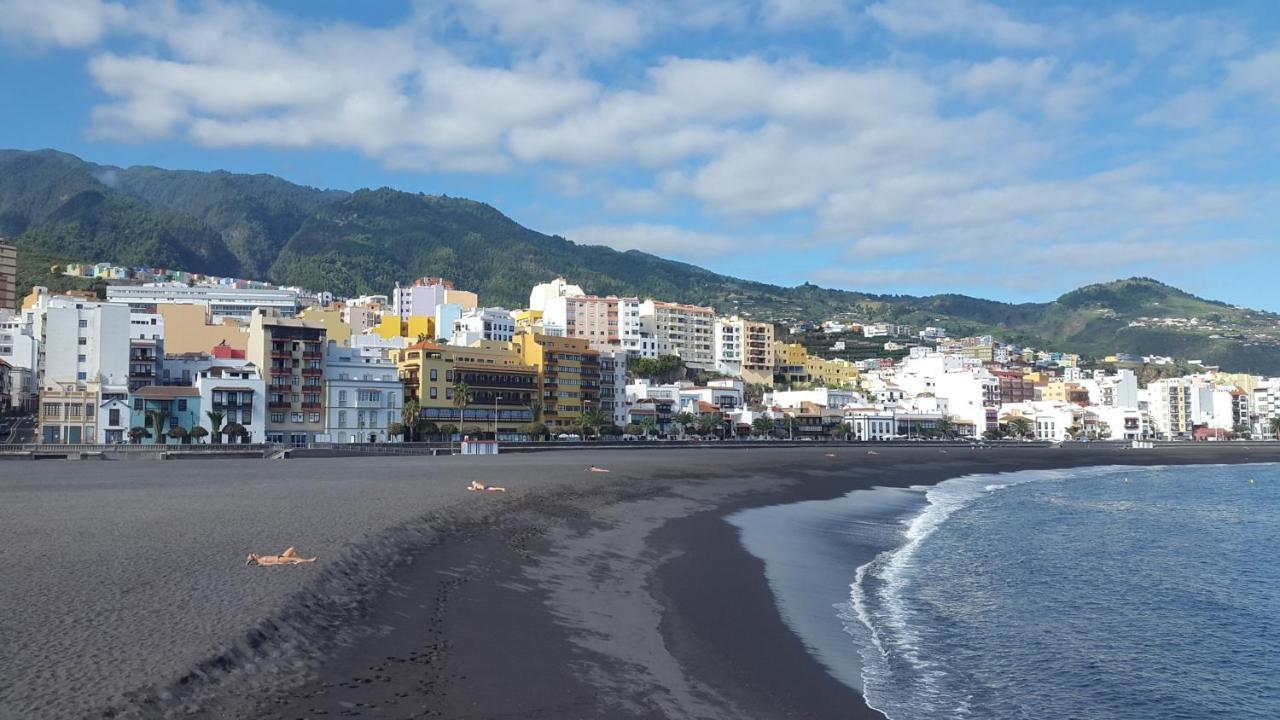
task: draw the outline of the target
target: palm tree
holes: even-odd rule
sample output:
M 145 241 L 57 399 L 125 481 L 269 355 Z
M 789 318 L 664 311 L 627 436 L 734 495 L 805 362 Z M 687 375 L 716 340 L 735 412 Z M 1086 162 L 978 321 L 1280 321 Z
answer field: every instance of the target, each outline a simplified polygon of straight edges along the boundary
M 940 436 L 944 438 L 949 438 L 953 437 L 956 431 L 954 422 L 944 415 L 939 419 L 935 425 L 935 429 Z
M 139 444 L 143 438 L 150 437 L 150 432 L 145 427 L 139 426 L 133 426 L 128 432 L 128 436 L 133 444 Z
M 653 417 L 643 417 L 640 424 L 646 437 L 657 434 L 657 430 L 658 428 L 656 419 Z
M 201 439 L 209 435 L 209 432 L 203 427 L 198 425 L 190 429 L 189 436 L 194 439 L 195 443 L 198 444 Z
M 1269 428 L 1270 433 L 1280 440 L 1280 417 L 1270 419 Z
M 211 429 L 210 433 L 212 437 L 212 443 L 217 444 L 221 443 L 221 427 L 225 416 L 223 412 L 215 410 L 206 411 L 206 415 L 210 421 Z
M 1029 438 L 1034 436 L 1035 428 L 1031 420 L 1025 417 L 1016 416 L 1009 419 L 1006 424 L 1008 429 L 1008 434 L 1014 437 Z
M 765 416 L 761 416 L 754 419 L 752 423 L 752 428 L 755 433 L 762 436 L 767 436 L 774 428 L 774 421 L 770 418 Z
M 532 422 L 537 423 L 542 422 L 542 417 L 544 406 L 541 400 L 534 398 L 529 401 L 527 405 L 531 413 Z
M 1066 429 L 1066 433 L 1069 439 L 1073 440 L 1077 440 L 1082 433 L 1082 429 L 1078 426 L 1072 425 Z
M 169 416 L 168 410 L 153 410 L 146 413 L 150 420 L 154 432 L 153 436 L 158 443 L 163 445 L 166 444 L 164 426 Z
M 229 441 L 233 438 L 242 443 L 248 435 L 248 430 L 242 425 L 238 423 L 232 422 L 222 428 L 222 433 L 226 435 Z
M 720 413 L 705 413 L 698 416 L 696 422 L 699 432 L 705 435 L 712 435 L 721 424 L 721 418 Z
M 677 426 L 682 437 L 687 435 L 689 427 L 693 425 L 698 421 L 692 413 L 686 411 L 682 411 L 672 418 L 673 423 Z
M 579 419 L 579 424 L 584 428 L 584 439 L 587 431 L 591 431 L 595 433 L 598 440 L 600 428 L 606 424 L 608 420 L 603 410 L 597 406 L 590 406 L 581 415 Z
M 464 382 L 458 381 L 452 386 L 453 396 L 453 403 L 459 410 L 459 426 L 461 427 L 463 423 L 466 409 L 470 401 L 471 390 Z
M 405 429 L 406 440 L 412 442 L 420 419 L 420 407 L 418 402 L 415 398 L 410 398 L 404 402 L 402 409 L 402 424 Z

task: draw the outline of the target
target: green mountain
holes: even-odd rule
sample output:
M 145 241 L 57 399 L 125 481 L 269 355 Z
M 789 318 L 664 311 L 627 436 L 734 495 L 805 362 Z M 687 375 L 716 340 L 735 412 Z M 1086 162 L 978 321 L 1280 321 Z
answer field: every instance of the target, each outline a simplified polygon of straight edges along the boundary
M 924 297 L 878 295 L 821 288 L 811 284 L 788 288 L 729 277 L 645 253 L 582 245 L 524 228 L 489 205 L 459 198 L 401 192 L 387 188 L 349 193 L 296 185 L 273 176 L 96 165 L 54 150 L 0 152 L 0 233 L 20 246 L 20 284 L 49 283 L 61 289 L 85 283 L 48 274 L 50 264 L 71 260 L 167 267 L 267 280 L 348 294 L 386 291 L 394 284 L 426 275 L 448 277 L 493 305 L 521 306 L 531 286 L 561 274 L 593 292 L 649 296 L 714 306 L 722 312 L 738 312 L 783 323 L 835 319 L 941 326 L 956 334 L 993 334 L 1015 342 L 1100 356 L 1116 353 L 1153 354 L 1191 358 L 1233 369 L 1280 374 L 1280 316 L 1198 298 L 1153 280 L 1138 278 L 1085 287 L 1048 303 L 1010 304 L 951 294 Z

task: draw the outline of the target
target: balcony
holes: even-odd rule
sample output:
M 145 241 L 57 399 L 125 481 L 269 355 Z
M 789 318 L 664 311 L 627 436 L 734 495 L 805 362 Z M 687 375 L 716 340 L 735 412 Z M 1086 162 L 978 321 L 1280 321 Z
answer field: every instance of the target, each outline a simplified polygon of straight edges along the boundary
M 292 404 L 286 401 L 278 402 L 272 401 L 268 403 L 268 408 L 271 410 L 289 410 Z
M 315 351 L 313 352 L 303 352 L 302 357 L 305 361 L 306 359 L 317 360 L 322 359 L 323 356 L 321 352 Z
M 323 368 L 303 368 L 301 372 L 303 376 L 321 376 L 323 373 Z

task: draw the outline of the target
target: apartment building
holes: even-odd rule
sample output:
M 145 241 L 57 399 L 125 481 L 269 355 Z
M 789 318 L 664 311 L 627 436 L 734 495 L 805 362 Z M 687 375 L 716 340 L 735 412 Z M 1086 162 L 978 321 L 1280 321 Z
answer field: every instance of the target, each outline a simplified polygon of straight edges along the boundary
M 680 356 L 687 366 L 704 369 L 715 368 L 715 316 L 713 308 L 656 301 L 649 299 L 640 304 L 639 312 L 642 328 L 659 342 L 669 345 L 671 352 Z
M 1193 404 L 1193 397 L 1198 391 L 1192 378 L 1183 377 L 1163 379 L 1151 382 L 1146 389 L 1148 407 L 1151 418 L 1153 432 L 1162 439 L 1186 439 L 1191 437 L 1194 423 Z
M 217 441 L 227 443 L 262 443 L 266 436 L 267 404 L 266 381 L 256 365 L 250 364 L 235 366 L 212 366 L 199 372 L 193 385 L 199 395 L 199 407 L 204 410 L 198 419 L 198 424 L 210 433 L 210 442 L 214 441 L 212 420 L 207 413 L 211 411 L 222 414 L 222 429 L 234 424 L 245 428 L 245 435 L 220 437 Z
M 199 426 L 202 416 L 199 390 L 194 387 L 170 386 L 146 386 L 130 393 L 129 400 L 131 407 L 131 427 L 144 427 L 149 435 L 141 439 L 140 444 L 187 444 L 191 442 L 189 434 L 193 428 Z M 155 420 L 160 419 L 162 423 L 157 427 Z M 155 413 L 162 413 L 162 418 L 157 418 Z
M 16 284 L 16 273 L 17 251 L 15 246 L 5 243 L 0 243 L 0 309 L 14 309 L 17 305 L 18 292 Z
M 451 281 L 439 278 L 428 277 L 416 279 L 411 285 L 403 287 L 397 282 L 391 297 L 392 313 L 404 320 L 414 315 L 434 317 L 438 306 L 444 304 L 456 304 L 465 310 L 477 308 L 478 298 L 474 292 L 457 290 Z
M 585 410 L 594 407 L 601 407 L 600 388 L 600 356 L 584 339 L 559 337 L 530 333 L 518 334 L 512 344 L 525 363 L 539 369 L 539 392 L 543 405 L 543 421 L 553 432 L 577 424 Z
M 603 297 L 582 295 L 578 296 L 559 296 L 548 299 L 542 315 L 542 324 L 549 333 L 569 337 L 586 339 L 594 350 L 599 352 L 622 351 L 637 355 L 643 352 L 642 335 L 644 331 L 640 316 L 640 302 L 638 298 L 613 296 Z
M 725 318 L 718 318 L 714 327 L 715 355 L 715 367 L 718 372 L 743 378 L 746 382 L 772 384 L 775 367 L 774 346 L 774 327 L 771 323 L 758 322 L 733 316 Z
M 540 400 L 539 372 L 507 343 L 485 342 L 465 347 L 422 342 L 392 353 L 406 397 L 418 401 L 421 419 L 440 425 L 451 424 L 475 434 L 493 433 L 496 421 L 498 438 L 509 438 L 519 433 L 521 426 L 534 421 L 533 403 Z M 468 388 L 466 407 L 462 408 L 455 395 L 455 388 L 460 382 Z
M 376 348 L 344 348 L 331 341 L 327 347 L 325 359 L 326 424 L 322 441 L 338 443 L 379 443 L 397 441 L 400 437 L 391 435 L 389 430 L 392 425 L 401 423 L 404 398 L 404 389 L 398 375 L 396 364 Z
M 20 314 L 0 307 L 0 360 L 6 363 L 9 368 L 7 403 L 10 408 L 29 411 L 34 409 L 37 395 L 37 374 L 38 342 L 35 332 L 33 313 L 28 311 Z
M 512 312 L 502 308 L 492 307 L 490 308 L 476 308 L 464 311 L 459 319 L 455 322 L 450 344 L 461 346 L 468 346 L 480 341 L 507 342 L 511 341 L 515 332 L 515 320 Z
M 626 352 L 606 351 L 600 353 L 600 399 L 602 408 L 617 426 L 625 426 L 627 417 L 626 378 L 626 370 L 627 356 Z
M 268 411 L 265 433 L 266 442 L 285 443 L 299 446 L 316 440 L 316 436 L 325 433 L 324 372 L 324 351 L 326 340 L 324 328 L 298 319 L 283 317 L 270 309 L 257 309 L 250 318 L 247 358 L 267 375 Z
M 1250 395 L 1250 412 L 1254 422 L 1254 432 L 1259 436 L 1275 437 L 1271 429 L 1271 422 L 1280 417 L 1280 377 L 1273 377 L 1263 379 L 1255 385 Z
M 37 433 L 42 442 L 74 444 L 97 442 L 98 436 L 97 408 L 106 400 L 123 397 L 128 390 L 129 326 L 129 310 L 127 306 L 69 297 L 52 297 L 41 291 L 37 296 L 33 312 L 34 327 L 40 340 L 37 346 L 38 385 L 40 393 Z

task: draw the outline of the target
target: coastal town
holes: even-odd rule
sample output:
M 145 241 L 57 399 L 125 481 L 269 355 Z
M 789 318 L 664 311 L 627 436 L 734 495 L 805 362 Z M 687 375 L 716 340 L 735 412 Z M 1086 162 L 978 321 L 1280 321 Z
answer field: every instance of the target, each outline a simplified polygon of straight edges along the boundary
M 14 250 L 0 247 L 0 272 L 7 272 L 0 309 L 0 409 L 9 419 L 0 438 L 17 439 L 22 417 L 31 417 L 31 442 L 52 445 L 263 443 L 294 446 L 454 440 L 462 437 L 502 441 L 670 438 L 889 441 L 907 439 L 1084 441 L 1223 440 L 1275 437 L 1280 429 L 1280 378 L 1222 371 L 1190 360 L 1122 355 L 1091 359 L 1046 348 L 1021 347 L 992 336 L 951 337 L 944 328 L 840 321 L 783 325 L 662 299 L 595 295 L 569 278 L 552 278 L 531 288 L 527 308 L 488 307 L 479 296 L 443 278 L 424 277 L 374 295 L 342 298 L 327 292 L 166 269 L 89 264 L 53 268 L 64 275 L 111 280 L 103 298 L 91 291 L 54 292 L 36 286 L 19 299 L 13 284 Z M 1139 371 L 1146 366 L 1180 366 L 1188 372 L 1147 378 Z M 850 360 L 848 351 L 855 342 L 869 356 Z

